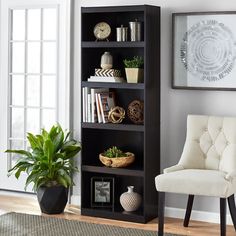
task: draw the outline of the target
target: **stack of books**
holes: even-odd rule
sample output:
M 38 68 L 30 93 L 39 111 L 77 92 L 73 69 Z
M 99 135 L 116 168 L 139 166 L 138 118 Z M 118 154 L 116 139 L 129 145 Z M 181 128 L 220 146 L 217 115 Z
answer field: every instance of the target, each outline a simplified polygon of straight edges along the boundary
M 122 83 L 126 81 L 121 77 L 121 73 L 120 70 L 112 69 L 95 69 L 95 74 L 94 76 L 90 76 L 88 79 L 89 82 L 113 82 Z
M 84 87 L 82 91 L 83 93 L 83 122 L 102 123 L 108 123 L 108 114 L 111 108 L 115 106 L 115 99 L 114 92 L 110 92 L 109 89 L 105 88 L 92 88 Z

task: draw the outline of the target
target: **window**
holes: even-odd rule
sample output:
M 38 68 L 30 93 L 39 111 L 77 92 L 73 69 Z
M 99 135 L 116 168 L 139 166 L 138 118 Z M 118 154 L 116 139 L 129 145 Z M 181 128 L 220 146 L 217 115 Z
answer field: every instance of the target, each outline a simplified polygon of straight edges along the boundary
M 57 22 L 58 10 L 55 6 L 54 8 L 40 8 L 12 9 L 10 12 L 10 30 L 9 47 L 10 51 L 9 64 L 10 93 L 9 110 L 10 123 L 9 142 L 11 150 L 20 148 L 25 149 L 27 148 L 26 136 L 27 132 L 38 133 L 42 127 L 48 128 L 58 120 L 57 113 L 57 99 L 58 83 L 57 79 L 58 63 L 57 59 L 58 29 Z M 14 161 L 14 155 L 11 160 Z
M 28 132 L 38 133 L 42 127 L 48 128 L 56 122 L 60 123 L 65 130 L 70 127 L 70 112 L 70 14 L 71 0 L 40 0 L 36 1 L 28 0 L 8 0 L 6 1 L 0 1 L 1 6 L 0 23 L 0 93 L 1 97 L 0 102 L 0 150 L 13 149 L 27 149 L 28 145 L 26 137 Z M 0 152 L 0 189 L 24 190 L 25 175 L 18 180 L 13 177 L 7 178 L 7 171 L 14 163 L 16 157 Z

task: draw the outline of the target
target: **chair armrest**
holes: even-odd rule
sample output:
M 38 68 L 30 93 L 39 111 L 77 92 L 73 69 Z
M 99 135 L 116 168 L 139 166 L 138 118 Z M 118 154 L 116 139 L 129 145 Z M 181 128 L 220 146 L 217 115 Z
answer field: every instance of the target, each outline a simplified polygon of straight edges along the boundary
M 236 175 L 236 171 L 232 171 L 232 172 L 226 174 L 224 178 L 229 181 L 233 180 L 234 177 L 235 179 Z
M 175 172 L 176 171 L 182 170 L 185 168 L 181 165 L 175 165 L 168 168 L 166 168 L 162 171 L 165 173 Z

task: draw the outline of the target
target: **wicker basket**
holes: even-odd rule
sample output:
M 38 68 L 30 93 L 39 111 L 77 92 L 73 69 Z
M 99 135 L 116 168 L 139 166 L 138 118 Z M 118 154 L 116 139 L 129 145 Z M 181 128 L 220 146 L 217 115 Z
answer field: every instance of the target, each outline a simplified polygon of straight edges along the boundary
M 126 151 L 127 156 L 125 157 L 121 157 L 111 158 L 104 156 L 103 157 L 103 153 L 99 154 L 99 158 L 100 160 L 105 166 L 110 167 L 125 167 L 129 165 L 134 162 L 135 158 L 135 155 L 133 153 L 127 152 Z

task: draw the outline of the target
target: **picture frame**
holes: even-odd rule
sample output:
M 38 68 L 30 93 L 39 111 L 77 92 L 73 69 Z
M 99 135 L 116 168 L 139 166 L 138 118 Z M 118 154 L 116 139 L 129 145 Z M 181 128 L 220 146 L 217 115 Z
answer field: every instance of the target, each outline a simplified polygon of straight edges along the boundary
M 92 177 L 91 180 L 91 207 L 103 207 L 110 208 L 114 209 L 114 178 L 112 177 Z
M 172 43 L 172 88 L 177 89 L 192 89 L 215 90 L 236 90 L 236 29 L 234 25 L 236 18 L 236 12 L 228 11 L 224 12 L 197 12 L 175 13 L 172 14 Z

